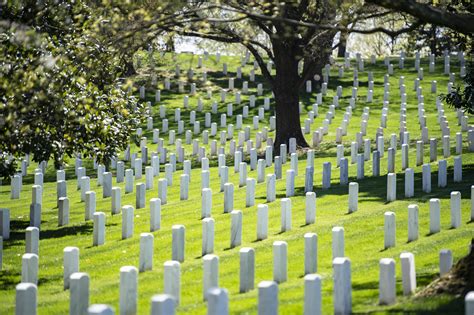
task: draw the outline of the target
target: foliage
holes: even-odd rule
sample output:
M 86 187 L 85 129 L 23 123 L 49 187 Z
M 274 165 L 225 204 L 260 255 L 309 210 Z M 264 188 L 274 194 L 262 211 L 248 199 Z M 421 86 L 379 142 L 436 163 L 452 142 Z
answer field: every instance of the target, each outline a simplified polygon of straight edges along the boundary
M 99 27 L 103 21 L 92 8 L 80 2 L 64 1 L 55 6 L 50 0 L 43 4 L 23 6 L 17 2 L 7 3 L 1 11 L 0 38 L 0 72 L 0 118 L 0 150 L 4 158 L 1 162 L 9 160 L 8 156 L 13 157 L 12 165 L 25 154 L 31 154 L 34 162 L 47 161 L 53 157 L 56 167 L 61 166 L 67 156 L 79 153 L 96 157 L 99 162 L 107 165 L 116 152 L 126 147 L 130 133 L 140 121 L 142 114 L 142 107 L 136 100 L 125 92 L 130 83 L 118 80 L 123 71 L 123 66 L 116 48 L 105 44 L 106 37 Z M 11 175 L 13 168 L 3 164 L 0 175 L 5 177 Z
M 298 108 L 298 89 L 318 74 L 329 60 L 334 38 L 338 31 L 354 22 L 386 13 L 365 5 L 362 1 L 272 1 L 266 0 L 246 1 L 155 1 L 151 0 L 129 1 L 103 1 L 99 3 L 90 1 L 31 1 L 3 1 L 0 10 L 2 54 L 1 113 L 4 119 L 0 123 L 3 132 L 0 138 L 0 150 L 4 156 L 19 158 L 26 153 L 31 153 L 34 161 L 54 159 L 56 166 L 60 166 L 66 157 L 76 152 L 96 156 L 99 162 L 107 164 L 111 157 L 126 145 L 126 140 L 141 116 L 141 106 L 124 92 L 131 85 L 122 79 L 135 73 L 133 54 L 138 50 L 148 48 L 159 34 L 172 39 L 175 35 L 192 36 L 228 43 L 241 44 L 252 53 L 268 83 L 273 87 L 277 104 L 277 133 L 275 147 L 295 136 L 299 145 L 306 146 L 296 113 L 291 121 L 284 113 L 287 107 Z M 265 58 L 273 61 L 277 71 L 274 76 L 268 71 Z M 398 32 L 389 31 L 393 38 Z M 299 65 L 303 66 L 300 74 L 298 70 Z M 388 31 L 377 28 L 373 31 Z
M 380 57 L 387 55 L 393 55 L 400 51 L 405 51 L 409 55 L 412 50 L 410 49 L 406 49 L 406 45 L 412 36 L 408 34 L 401 34 L 396 36 L 392 36 L 383 32 L 374 32 L 366 34 L 351 33 L 349 39 L 349 45 L 352 51 L 356 51 L 367 57 L 373 55 Z M 395 13 L 389 13 L 384 11 L 381 13 L 386 13 L 388 14 L 378 16 L 378 17 L 364 20 L 358 23 L 357 27 L 360 29 L 373 29 L 378 26 L 382 26 L 387 29 L 400 29 L 409 24 L 409 18 L 403 14 Z
M 465 85 L 462 89 L 460 86 L 453 88 L 451 92 L 446 95 L 442 95 L 442 99 L 446 101 L 447 104 L 456 109 L 460 109 L 469 114 L 474 114 L 474 62 L 470 61 L 472 62 L 467 63 L 466 70 L 466 75 L 464 78 Z
M 299 91 L 307 81 L 313 81 L 314 86 L 319 86 L 321 82 L 313 79 L 321 76 L 324 66 L 330 62 L 330 56 L 334 48 L 334 39 L 339 32 L 359 32 L 363 33 L 386 32 L 392 39 L 405 32 L 406 28 L 391 30 L 380 27 L 374 27 L 370 29 L 361 29 L 354 27 L 358 22 L 392 13 L 373 5 L 365 5 L 364 1 L 336 0 L 325 0 L 321 1 L 311 0 L 287 1 L 259 0 L 248 1 L 226 0 L 224 1 L 190 1 L 181 8 L 179 16 L 173 23 L 159 25 L 169 34 L 196 37 L 228 44 L 240 44 L 252 54 L 267 84 L 271 86 L 275 97 L 276 137 L 273 145 L 276 151 L 282 143 L 288 144 L 290 138 L 295 138 L 299 147 L 307 147 L 308 145 L 301 133 L 300 123 L 298 116 Z M 153 23 L 137 27 L 137 31 L 147 30 Z M 162 21 L 162 16 L 152 17 L 151 21 Z M 276 71 L 269 71 L 268 62 Z
M 437 56 L 441 56 L 445 50 L 450 51 L 454 51 L 461 50 L 467 52 L 468 54 L 473 51 L 474 47 L 472 44 L 473 40 L 473 36 L 460 33 L 444 27 L 439 27 L 435 25 L 427 24 L 413 32 L 407 37 L 409 44 L 407 48 L 408 51 L 419 51 L 426 49 L 430 53 L 434 54 Z

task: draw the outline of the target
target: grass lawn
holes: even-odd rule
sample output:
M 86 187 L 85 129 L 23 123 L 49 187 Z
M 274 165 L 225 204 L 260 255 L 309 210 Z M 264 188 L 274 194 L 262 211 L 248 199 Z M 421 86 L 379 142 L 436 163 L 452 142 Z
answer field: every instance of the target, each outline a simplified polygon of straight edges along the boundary
M 348 186 L 339 184 L 339 170 L 336 166 L 336 129 L 340 126 L 351 95 L 353 72 L 347 68 L 342 78 L 337 77 L 337 67 L 332 68 L 328 92 L 311 127 L 313 131 L 321 126 L 338 85 L 344 86 L 343 98 L 321 146 L 315 149 L 314 191 L 317 195 L 316 224 L 305 225 L 304 175 L 307 155 L 300 154 L 296 182 L 296 195 L 292 198 L 292 230 L 280 234 L 280 198 L 285 197 L 285 174 L 291 163 L 283 164 L 283 178 L 276 181 L 277 201 L 269 203 L 269 238 L 256 242 L 257 203 L 266 203 L 266 182 L 256 184 L 256 206 L 245 208 L 245 187 L 239 188 L 239 175 L 233 172 L 233 158 L 228 157 L 229 179 L 235 186 L 234 208 L 243 211 L 243 231 L 242 246 L 230 249 L 230 214 L 223 214 L 224 195 L 220 191 L 216 156 L 211 159 L 212 216 L 215 220 L 215 253 L 219 258 L 219 285 L 229 291 L 229 311 L 238 314 L 252 314 L 257 312 L 257 289 L 244 294 L 239 294 L 239 250 L 243 247 L 254 247 L 256 257 L 255 288 L 260 281 L 272 279 L 272 242 L 279 240 L 288 242 L 288 281 L 279 285 L 279 310 L 281 314 L 297 314 L 303 312 L 304 280 L 304 233 L 313 232 L 318 234 L 318 272 L 322 277 L 323 314 L 333 313 L 332 230 L 334 226 L 344 226 L 345 254 L 351 260 L 353 313 L 371 313 L 458 314 L 464 311 L 463 300 L 454 296 L 442 296 L 426 299 L 402 296 L 400 254 L 408 250 L 415 255 L 418 289 L 422 288 L 438 276 L 439 250 L 450 249 L 456 261 L 467 254 L 470 241 L 474 236 L 474 225 L 470 220 L 471 203 L 470 188 L 474 174 L 474 154 L 468 152 L 467 133 L 463 131 L 463 180 L 459 183 L 453 183 L 455 134 L 461 130 L 455 112 L 445 105 L 445 112 L 451 128 L 451 155 L 448 159 L 448 187 L 437 188 L 437 162 L 432 162 L 432 190 L 430 194 L 422 192 L 421 176 L 422 166 L 416 166 L 416 141 L 422 139 L 417 116 L 417 100 L 413 85 L 416 74 L 413 59 L 405 60 L 405 69 L 398 69 L 398 60 L 393 59 L 395 71 L 390 78 L 390 101 L 385 139 L 385 151 L 389 146 L 390 133 L 399 134 L 400 99 L 398 89 L 399 76 L 404 76 L 407 94 L 407 127 L 410 134 L 410 165 L 415 171 L 415 198 L 404 198 L 404 176 L 401 166 L 401 150 L 399 145 L 396 152 L 397 202 L 386 203 L 387 153 L 381 160 L 381 176 L 372 177 L 372 160 L 365 163 L 365 178 L 359 181 L 359 210 L 348 215 Z M 102 198 L 102 187 L 96 186 L 96 172 L 91 161 L 86 161 L 87 175 L 91 177 L 91 189 L 97 192 L 97 211 L 106 212 L 106 243 L 102 246 L 92 247 L 92 221 L 84 221 L 84 205 L 76 188 L 73 159 L 67 168 L 67 189 L 70 202 L 70 225 L 58 227 L 58 210 L 56 204 L 56 176 L 52 164 L 48 166 L 43 189 L 42 223 L 40 233 L 38 303 L 39 314 L 66 314 L 69 308 L 69 291 L 63 291 L 63 248 L 76 245 L 80 251 L 80 270 L 90 275 L 90 302 L 112 305 L 118 314 L 119 302 L 119 268 L 125 265 L 138 266 L 140 233 L 149 232 L 149 200 L 158 196 L 158 178 L 164 177 L 164 164 L 152 190 L 146 190 L 146 207 L 135 211 L 133 238 L 121 240 L 121 214 L 111 215 L 111 198 Z M 162 207 L 161 229 L 154 232 L 154 270 L 139 274 L 138 297 L 138 313 L 150 313 L 151 296 L 163 292 L 163 263 L 171 258 L 171 226 L 182 223 L 186 228 L 185 262 L 181 266 L 181 301 L 177 313 L 206 314 L 206 304 L 202 301 L 201 212 L 201 169 L 196 157 L 189 156 L 193 161 L 188 201 L 179 201 L 179 177 L 182 173 L 181 163 L 173 176 L 173 185 L 168 188 L 168 203 Z M 213 55 L 197 70 L 197 56 L 182 53 L 173 60 L 166 55 L 156 71 L 163 101 L 154 103 L 155 88 L 151 86 L 150 69 L 143 69 L 136 78 L 137 86 L 147 82 L 147 99 L 153 103 L 154 128 L 161 128 L 159 105 L 166 105 L 170 130 L 177 130 L 173 109 L 180 107 L 186 130 L 192 130 L 188 113 L 196 108 L 198 96 L 204 100 L 204 111 L 196 113 L 196 119 L 201 121 L 201 132 L 204 128 L 204 113 L 210 111 L 212 101 L 206 98 L 207 87 L 213 91 L 212 99 L 218 101 L 218 114 L 211 117 L 219 125 L 217 137 L 210 137 L 208 145 L 203 145 L 201 137 L 195 135 L 210 154 L 210 140 L 219 140 L 220 114 L 226 112 L 227 104 L 236 100 L 230 91 L 226 102 L 220 102 L 219 90 L 227 87 L 227 77 L 235 77 L 236 68 L 240 65 L 240 57 L 222 56 L 218 64 Z M 11 210 L 11 239 L 4 242 L 3 268 L 0 272 L 0 314 L 13 314 L 15 306 L 15 287 L 21 280 L 21 257 L 25 251 L 25 230 L 29 224 L 29 208 L 35 163 L 30 164 L 19 200 L 11 200 L 9 182 L 0 187 L 0 207 Z M 381 59 L 374 66 L 366 62 L 365 70 L 359 72 L 358 100 L 344 138 L 345 156 L 349 158 L 349 181 L 356 181 L 357 164 L 350 164 L 350 143 L 356 139 L 364 106 L 370 107 L 367 135 L 375 151 L 375 136 L 382 112 L 384 75 L 387 71 Z M 426 70 L 422 81 L 425 109 L 430 138 L 438 138 L 438 160 L 443 158 L 440 126 L 437 121 L 436 94 L 430 93 L 431 80 L 438 81 L 438 92 L 445 93 L 449 77 L 442 74 L 443 60 L 437 59 L 436 73 L 428 73 L 428 59 L 422 59 L 422 65 Z M 397 290 L 397 303 L 390 306 L 378 306 L 379 262 L 380 258 L 394 258 L 396 262 Z M 182 108 L 184 93 L 178 93 L 174 69 L 175 64 L 181 64 L 181 80 L 186 80 L 186 70 L 193 66 L 198 90 L 197 95 L 190 98 L 190 109 Z M 383 250 L 384 214 L 388 210 L 396 213 L 396 247 Z M 459 229 L 450 229 L 450 191 L 461 191 L 462 223 Z M 429 235 L 429 198 L 439 198 L 441 202 L 441 233 Z M 419 239 L 408 244 L 408 207 L 411 203 L 419 206 Z M 241 113 L 251 94 L 256 94 L 256 82 L 249 82 L 249 93 L 242 96 L 242 105 L 234 104 L 234 116 L 227 118 L 227 123 L 235 123 L 235 116 Z M 332 163 L 332 181 L 330 189 L 322 190 L 322 164 L 328 161 Z M 316 93 L 302 93 L 303 110 L 301 117 L 302 125 L 316 98 Z M 265 93 L 257 98 L 256 107 L 249 110 L 249 116 L 242 125 L 252 125 L 252 118 L 263 104 L 263 98 L 272 94 L 264 82 Z M 374 73 L 374 101 L 366 105 L 367 85 L 367 70 Z M 117 184 L 114 177 L 113 186 L 122 187 L 122 205 L 135 205 L 135 193 L 124 194 L 124 183 Z M 151 144 L 152 134 L 143 125 L 144 134 L 148 139 L 148 152 L 157 151 L 157 144 Z M 172 91 L 163 91 L 163 79 L 167 76 L 172 77 Z M 265 112 L 265 119 L 260 122 L 260 130 L 268 125 L 273 106 L 271 102 L 271 110 Z M 169 152 L 175 152 L 175 145 L 168 145 L 168 134 L 161 133 Z M 192 151 L 192 145 L 186 145 L 183 134 L 179 135 L 188 156 Z M 459 74 L 458 60 L 452 57 L 451 70 Z M 204 69 L 208 75 L 208 82 L 196 80 Z M 249 63 L 242 69 L 246 80 L 253 65 Z M 424 161 L 429 164 L 429 144 L 424 146 Z M 222 62 L 228 62 L 228 76 L 222 75 Z M 257 173 L 248 168 L 248 177 L 257 178 Z M 235 87 L 241 89 L 243 80 L 235 79 Z M 142 53 L 142 63 L 146 65 L 148 54 Z M 274 172 L 274 166 L 266 168 L 266 175 Z M 139 148 L 132 143 L 131 152 L 139 152 Z M 255 142 L 256 131 L 251 128 L 251 138 Z M 257 82 L 263 81 L 257 70 Z M 144 177 L 134 182 L 146 182 Z M 237 142 L 238 129 L 233 135 Z M 306 140 L 311 144 L 311 133 Z

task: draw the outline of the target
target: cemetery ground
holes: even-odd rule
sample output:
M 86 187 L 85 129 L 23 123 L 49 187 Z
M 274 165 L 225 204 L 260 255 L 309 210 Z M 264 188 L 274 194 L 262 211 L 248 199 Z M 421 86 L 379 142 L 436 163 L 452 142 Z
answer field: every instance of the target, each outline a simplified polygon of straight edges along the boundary
M 455 133 L 461 130 L 455 111 L 445 105 L 445 114 L 451 128 L 450 157 L 443 158 L 442 133 L 437 118 L 436 93 L 431 93 L 431 81 L 436 79 L 438 92 L 445 93 L 450 76 L 443 74 L 443 58 L 436 58 L 436 72 L 428 73 L 428 57 L 420 61 L 425 70 L 422 85 L 429 138 L 438 138 L 437 161 L 430 162 L 430 144 L 424 144 L 423 162 L 431 165 L 431 193 L 422 191 L 422 165 L 416 165 L 416 141 L 422 137 L 418 122 L 417 97 L 412 85 L 417 75 L 414 59 L 406 58 L 404 70 L 399 68 L 395 57 L 394 72 L 390 77 L 390 96 L 387 125 L 384 130 L 385 154 L 380 160 L 380 176 L 372 176 L 372 151 L 376 150 L 375 137 L 382 113 L 386 67 L 380 58 L 374 66 L 366 61 L 364 70 L 359 72 L 358 99 L 343 139 L 344 155 L 349 161 L 349 182 L 358 181 L 358 211 L 348 214 L 348 185 L 339 183 L 339 169 L 336 165 L 336 128 L 341 125 L 352 90 L 354 61 L 339 79 L 337 66 L 332 66 L 327 93 L 311 126 L 311 132 L 304 135 L 310 145 L 312 132 L 321 126 L 338 87 L 343 86 L 343 96 L 321 144 L 315 148 L 313 191 L 317 192 L 315 224 L 305 224 L 305 184 L 306 152 L 298 151 L 299 158 L 295 183 L 295 194 L 291 198 L 291 230 L 281 232 L 281 199 L 286 197 L 286 175 L 291 166 L 290 157 L 282 167 L 282 178 L 276 181 L 276 201 L 267 202 L 266 175 L 274 173 L 274 165 L 265 168 L 265 181 L 256 184 L 255 205 L 246 208 L 246 186 L 239 187 L 239 173 L 235 173 L 233 156 L 227 155 L 226 164 L 229 168 L 229 182 L 234 184 L 234 209 L 242 210 L 242 244 L 231 249 L 231 213 L 224 213 L 224 194 L 221 190 L 216 156 L 210 157 L 210 187 L 212 191 L 212 217 L 215 221 L 214 254 L 219 257 L 219 286 L 229 291 L 229 312 L 234 313 L 256 313 L 258 302 L 257 283 L 273 279 L 273 241 L 288 242 L 288 280 L 278 285 L 279 313 L 284 314 L 302 313 L 304 302 L 304 233 L 317 233 L 317 272 L 322 278 L 322 314 L 333 313 L 332 227 L 344 227 L 344 256 L 351 260 L 352 309 L 353 313 L 463 313 L 464 300 L 458 296 L 444 295 L 426 298 L 402 295 L 400 253 L 411 252 L 415 257 L 417 292 L 439 276 L 439 252 L 443 249 L 451 250 L 455 262 L 468 254 L 468 247 L 474 235 L 474 224 L 471 220 L 471 187 L 474 176 L 474 154 L 468 151 L 467 131 L 462 133 L 462 180 L 454 183 Z M 150 198 L 158 198 L 158 179 L 166 176 L 162 162 L 159 176 L 153 178 L 153 189 L 146 190 L 145 207 L 136 209 L 136 183 L 145 182 L 145 175 L 135 180 L 132 193 L 125 193 L 125 183 L 116 183 L 114 168 L 113 186 L 121 188 L 121 205 L 131 205 L 135 208 L 133 237 L 122 240 L 122 214 L 111 214 L 111 197 L 102 198 L 102 187 L 98 186 L 92 159 L 83 159 L 87 176 L 91 176 L 90 189 L 96 192 L 96 209 L 106 214 L 105 245 L 93 246 L 93 222 L 84 220 L 84 204 L 77 186 L 73 158 L 66 169 L 67 193 L 70 204 L 69 224 L 58 228 L 58 210 L 56 196 L 56 172 L 50 162 L 44 175 L 39 251 L 38 314 L 64 314 L 68 312 L 70 292 L 63 289 L 63 249 L 68 246 L 79 247 L 79 270 L 90 275 L 90 304 L 110 304 L 118 313 L 120 272 L 122 266 L 139 266 L 140 233 L 150 233 Z M 163 64 L 156 68 L 158 85 L 152 87 L 147 52 L 141 55 L 143 67 L 136 78 L 137 86 L 146 85 L 146 100 L 152 103 L 153 128 L 162 129 L 159 105 L 165 105 L 170 130 L 178 130 L 174 118 L 175 109 L 180 107 L 186 130 L 194 130 L 189 123 L 190 110 L 196 110 L 198 97 L 202 97 L 204 110 L 195 114 L 204 131 L 204 112 L 211 112 L 211 101 L 206 96 L 207 87 L 213 90 L 212 99 L 218 102 L 218 112 L 211 117 L 219 126 L 216 137 L 209 136 L 209 144 L 202 144 L 201 134 L 193 135 L 205 148 L 209 158 L 211 140 L 220 140 L 220 114 L 227 112 L 227 104 L 234 103 L 233 116 L 227 118 L 227 124 L 234 123 L 233 139 L 238 140 L 235 118 L 249 102 L 249 95 L 257 94 L 256 86 L 263 78 L 257 74 L 255 82 L 249 82 L 249 92 L 241 94 L 242 104 L 236 104 L 234 93 L 229 91 L 225 102 L 220 101 L 220 90 L 228 87 L 228 78 L 236 76 L 236 68 L 240 66 L 240 57 L 221 56 L 219 63 L 213 55 L 198 68 L 197 55 L 179 54 L 175 62 L 166 54 Z M 177 163 L 177 169 L 167 193 L 167 203 L 161 206 L 161 228 L 154 232 L 153 270 L 138 274 L 138 314 L 150 314 L 151 296 L 163 292 L 163 263 L 171 259 L 172 225 L 185 225 L 185 259 L 181 266 L 181 297 L 177 313 L 205 314 L 207 305 L 203 300 L 202 222 L 201 217 L 201 165 L 196 156 L 191 156 L 192 144 L 186 144 L 184 131 L 177 139 L 181 139 L 188 159 L 192 160 L 188 200 L 180 200 L 180 176 L 183 172 L 181 163 Z M 10 182 L 3 182 L 0 193 L 0 207 L 10 209 L 11 223 L 11 239 L 3 241 L 3 265 L 0 274 L 0 314 L 13 314 L 15 307 L 15 286 L 21 282 L 21 263 L 25 248 L 25 230 L 29 225 L 29 213 L 36 163 L 31 162 L 19 199 L 10 199 Z M 399 142 L 400 95 L 399 76 L 404 76 L 407 94 L 407 128 L 410 133 L 409 165 L 414 171 L 414 197 L 404 198 L 404 174 L 399 143 L 394 157 L 397 176 L 397 201 L 387 202 L 387 150 L 390 146 L 390 134 L 396 134 Z M 370 107 L 366 137 L 372 139 L 370 159 L 364 163 L 364 179 L 357 179 L 357 163 L 351 164 L 351 145 L 360 129 L 364 107 Z M 388 306 L 379 305 L 379 262 L 381 258 L 394 258 L 396 265 L 396 303 Z M 243 246 L 255 249 L 255 289 L 239 294 L 240 250 Z M 384 250 L 384 214 L 387 210 L 396 214 L 396 246 Z M 193 68 L 197 91 L 195 97 L 189 94 L 189 84 L 185 85 L 185 93 L 179 93 L 174 74 L 175 63 L 181 67 L 181 80 L 187 81 L 186 69 Z M 441 232 L 429 234 L 429 202 L 430 198 L 439 198 L 441 207 Z M 257 204 L 268 204 L 268 239 L 257 241 Z M 408 243 L 408 207 L 411 203 L 419 206 L 419 238 Z M 453 190 L 461 192 L 461 226 L 451 229 L 450 194 Z M 243 120 L 243 127 L 251 125 L 250 140 L 256 137 L 252 119 L 271 92 L 265 84 L 264 94 L 256 97 L 256 105 Z M 307 93 L 301 91 L 303 126 L 318 92 Z M 438 187 L 438 162 L 444 158 L 449 166 L 447 187 Z M 323 162 L 331 162 L 331 188 L 322 189 Z M 373 102 L 366 103 L 368 71 L 372 71 L 374 78 Z M 152 144 L 153 132 L 143 124 L 143 136 L 147 137 L 148 153 L 156 150 L 157 144 Z M 244 79 L 235 79 L 235 87 L 240 90 L 253 66 L 251 62 L 242 68 Z M 272 110 L 266 110 L 264 119 L 259 120 L 259 130 L 268 125 Z M 458 61 L 453 57 L 451 71 L 456 73 L 456 84 L 460 83 Z M 168 145 L 168 133 L 159 131 L 169 152 L 175 152 L 175 145 Z M 162 89 L 165 74 L 171 79 L 171 92 Z M 247 177 L 257 179 L 257 170 L 247 168 Z M 155 88 L 161 88 L 161 102 L 155 102 Z M 183 95 L 189 95 L 189 109 L 183 107 Z M 140 147 L 131 141 L 130 152 L 140 152 Z M 227 62 L 228 74 L 222 75 L 222 63 Z M 264 158 L 265 147 L 264 143 L 259 151 L 259 158 Z M 201 81 L 203 70 L 207 71 L 207 83 Z M 224 149 L 229 154 L 229 140 Z M 245 154 L 244 160 L 249 164 L 249 155 Z M 337 59 L 335 63 L 343 65 L 344 61 Z

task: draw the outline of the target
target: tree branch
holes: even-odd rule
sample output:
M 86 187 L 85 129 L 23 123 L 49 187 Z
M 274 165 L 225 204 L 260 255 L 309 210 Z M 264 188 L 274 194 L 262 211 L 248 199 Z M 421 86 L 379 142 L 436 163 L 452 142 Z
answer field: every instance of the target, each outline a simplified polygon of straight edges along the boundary
M 474 34 L 474 15 L 466 13 L 453 13 L 425 4 L 419 3 L 414 0 L 399 0 L 395 1 L 389 0 L 365 0 L 368 2 L 390 9 L 407 13 L 415 17 L 424 22 L 447 27 L 464 34 Z
M 265 63 L 263 59 L 256 48 L 249 44 L 244 44 L 245 47 L 252 53 L 260 68 L 262 73 L 264 76 L 270 83 L 273 87 L 274 81 L 274 80 L 272 76 L 268 70 Z
M 356 33 L 365 34 L 369 34 L 378 33 L 376 32 L 384 33 L 391 37 L 396 37 L 402 34 L 412 31 L 416 29 L 420 26 L 424 24 L 418 21 L 414 23 L 413 23 L 408 27 L 402 28 L 394 31 L 381 27 L 377 27 L 370 29 L 365 30 L 361 29 L 350 29 L 349 32 Z

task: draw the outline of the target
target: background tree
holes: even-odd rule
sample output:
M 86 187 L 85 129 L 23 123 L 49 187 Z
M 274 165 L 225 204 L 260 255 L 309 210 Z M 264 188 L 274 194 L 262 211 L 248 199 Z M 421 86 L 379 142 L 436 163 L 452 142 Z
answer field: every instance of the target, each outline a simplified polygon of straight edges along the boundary
M 278 1 L 264 0 L 248 1 L 227 0 L 218 2 L 194 1 L 183 7 L 174 24 L 160 25 L 168 32 L 184 36 L 191 36 L 214 40 L 226 43 L 236 43 L 245 46 L 253 55 L 263 75 L 273 92 L 275 99 L 276 133 L 274 148 L 278 149 L 281 143 L 288 144 L 290 138 L 295 138 L 299 147 L 308 147 L 301 130 L 299 111 L 299 91 L 307 80 L 313 80 L 316 75 L 320 75 L 324 66 L 328 63 L 336 34 L 347 29 L 346 25 L 351 25 L 347 18 L 359 20 L 381 13 L 366 9 L 370 8 L 358 2 L 323 0 Z M 362 30 L 364 32 L 386 31 L 395 36 L 400 33 L 379 27 L 373 30 Z M 274 74 L 267 70 L 266 60 L 271 61 L 276 69 Z M 143 32 L 148 27 L 140 26 L 134 31 Z M 151 19 L 159 24 L 161 18 Z M 351 32 L 360 31 L 352 27 Z
M 126 146 L 128 136 L 143 116 L 136 100 L 125 92 L 131 85 L 123 78 L 134 73 L 133 54 L 139 49 L 146 48 L 157 36 L 162 34 L 200 37 L 226 43 L 241 44 L 252 53 L 275 96 L 276 131 L 275 148 L 295 137 L 300 148 L 308 146 L 302 134 L 299 113 L 299 91 L 306 81 L 314 79 L 328 62 L 333 46 L 334 38 L 339 31 L 346 31 L 368 33 L 382 31 L 394 37 L 406 30 L 388 30 L 382 27 L 361 30 L 354 27 L 355 22 L 385 14 L 382 10 L 363 4 L 358 1 L 324 0 L 279 1 L 267 0 L 242 1 L 238 0 L 213 1 L 120 1 L 84 2 L 47 0 L 42 2 L 22 1 L 2 2 L 0 10 L 2 63 L 1 100 L 2 104 L 0 127 L 5 130 L 0 139 L 1 156 L 11 162 L 11 156 L 19 158 L 26 153 L 31 153 L 34 161 L 54 159 L 56 166 L 60 166 L 66 157 L 78 152 L 97 157 L 98 162 L 107 164 L 115 153 Z M 274 64 L 275 73 L 267 70 L 267 60 Z M 5 163 L 4 170 L 11 169 L 11 163 Z
M 35 162 L 54 160 L 55 166 L 61 167 L 66 157 L 78 153 L 93 156 L 101 163 L 108 164 L 112 156 L 126 147 L 130 134 L 143 117 L 141 106 L 134 97 L 126 94 L 129 83 L 117 79 L 125 72 L 116 48 L 104 43 L 107 34 L 103 26 L 107 24 L 100 11 L 81 2 L 67 1 L 24 2 L 16 1 L 4 3 L 0 9 L 0 65 L 0 96 L 0 153 L 1 162 L 0 175 L 5 177 L 11 175 L 15 168 L 15 161 L 29 153 Z
M 411 32 L 409 38 L 409 45 L 411 50 L 429 50 L 429 52 L 437 56 L 441 56 L 444 51 L 457 51 L 461 50 L 469 54 L 473 53 L 473 43 L 474 39 L 472 35 L 468 35 L 458 32 L 446 27 L 442 27 L 432 24 L 427 24 L 415 31 Z
M 474 3 L 469 0 L 432 1 L 400 0 L 395 1 L 389 0 L 366 0 L 367 3 L 375 4 L 398 12 L 404 12 L 409 14 L 426 23 L 440 26 L 444 26 L 461 33 L 468 35 L 474 34 Z
M 466 75 L 463 79 L 464 83 L 465 83 L 463 87 L 459 86 L 453 88 L 451 92 L 445 95 L 442 95 L 442 99 L 446 101 L 447 104 L 456 109 L 460 109 L 464 112 L 470 114 L 474 114 L 474 61 L 467 62 L 466 71 Z
M 356 26 L 351 26 L 349 30 L 357 27 L 357 31 L 350 33 L 349 42 L 352 51 L 356 51 L 366 56 L 374 55 L 378 57 L 386 55 L 392 55 L 400 51 L 405 51 L 408 55 L 414 50 L 409 48 L 409 40 L 412 35 L 419 28 L 417 23 L 412 23 L 412 18 L 408 15 L 390 11 L 383 9 L 379 13 L 380 8 L 375 8 L 375 13 L 371 16 L 361 21 L 358 21 Z

